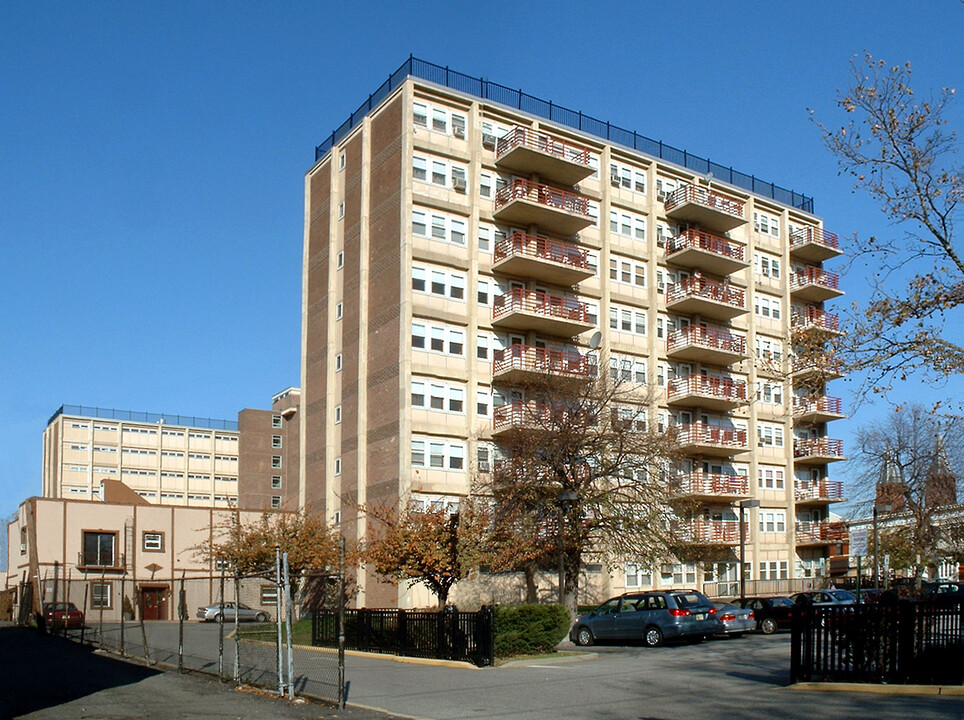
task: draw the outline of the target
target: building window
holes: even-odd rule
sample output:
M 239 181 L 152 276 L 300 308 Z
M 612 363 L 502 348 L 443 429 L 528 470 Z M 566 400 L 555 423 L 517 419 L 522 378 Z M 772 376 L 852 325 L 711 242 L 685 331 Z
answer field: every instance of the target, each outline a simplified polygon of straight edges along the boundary
M 780 278 L 780 259 L 764 254 L 754 253 L 754 270 L 756 274 L 775 279 Z
M 280 508 L 282 503 L 282 499 L 281 496 L 271 496 L 271 507 L 275 509 Z
M 762 466 L 758 468 L 758 485 L 760 489 L 771 490 L 783 490 L 785 486 L 784 483 L 784 469 L 778 467 Z
M 336 320 L 341 320 L 343 316 L 343 303 L 339 301 L 336 305 L 335 310 Z
M 264 606 L 278 606 L 278 587 L 275 585 L 262 585 L 260 589 L 260 604 Z
M 336 405 L 335 410 L 334 420 L 335 424 L 340 424 L 342 420 L 342 405 Z
M 781 315 L 781 302 L 779 298 L 769 297 L 756 294 L 754 297 L 754 311 L 757 316 L 767 318 L 780 319 Z
M 278 468 L 278 469 L 282 468 L 282 457 L 278 455 L 273 455 L 271 459 L 271 467 L 274 468 Z
M 786 531 L 786 524 L 785 511 L 778 511 L 760 510 L 758 514 L 759 524 L 759 531 L 762 533 L 782 533 Z
M 342 269 L 344 265 L 344 251 L 339 251 L 336 256 L 336 269 Z
M 783 448 L 784 444 L 784 426 L 771 423 L 758 422 L 757 425 L 759 445 L 763 447 Z
M 338 205 L 338 219 L 343 219 L 345 215 L 345 202 L 341 201 Z
M 760 403 L 775 405 L 783 405 L 782 393 L 783 389 L 781 383 L 758 381 L 757 398 Z
M 110 609 L 113 607 L 112 598 L 112 583 L 108 582 L 91 582 L 90 608 L 95 609 Z
M 282 476 L 278 475 L 273 475 L 271 478 L 271 485 L 272 489 L 280 489 L 282 486 Z
M 144 551 L 153 552 L 163 551 L 164 547 L 163 544 L 164 536 L 162 532 L 149 531 L 143 532 L 142 541 L 142 546 Z
M 335 356 L 335 372 L 341 372 L 343 359 L 342 353 L 337 353 Z
M 272 435 L 272 448 L 282 448 L 282 435 Z
M 83 550 L 82 565 L 88 567 L 116 567 L 115 556 L 116 532 L 83 531 Z
M 625 588 L 651 587 L 652 583 L 652 570 L 637 564 L 627 564 L 625 567 Z
M 344 170 L 346 166 L 346 154 L 343 150 L 339 155 L 339 170 Z
M 271 427 L 276 428 L 281 428 L 283 423 L 283 419 L 281 415 L 272 415 Z
M 342 462 L 340 457 L 336 457 L 334 461 L 334 474 L 337 476 L 341 475 L 342 467 Z

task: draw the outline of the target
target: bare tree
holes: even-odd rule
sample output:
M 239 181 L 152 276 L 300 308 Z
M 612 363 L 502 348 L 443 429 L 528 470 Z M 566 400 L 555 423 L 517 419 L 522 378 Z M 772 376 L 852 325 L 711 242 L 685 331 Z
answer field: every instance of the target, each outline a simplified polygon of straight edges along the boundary
M 955 91 L 949 87 L 921 98 L 911 89 L 911 65 L 890 66 L 868 54 L 851 62 L 851 86 L 837 96 L 837 105 L 850 119 L 837 129 L 818 123 L 827 147 L 836 157 L 842 172 L 853 176 L 855 185 L 877 201 L 886 217 L 904 232 L 900 238 L 855 237 L 851 262 L 862 263 L 869 279 L 871 294 L 865 307 L 857 309 L 844 349 L 850 368 L 866 373 L 858 396 L 887 395 L 894 383 L 920 371 L 926 379 L 945 380 L 964 371 L 964 349 L 953 331 L 961 320 L 959 307 L 964 300 L 964 265 L 953 234 L 958 207 L 964 197 L 964 181 L 957 156 L 958 140 L 944 117 Z
M 964 557 L 960 534 L 961 508 L 957 503 L 957 484 L 964 459 L 964 418 L 938 417 L 918 404 L 892 410 L 884 419 L 861 428 L 857 434 L 857 450 L 850 462 L 853 480 L 851 484 L 862 515 L 866 516 L 876 504 L 882 519 L 881 554 L 888 554 L 895 569 L 912 571 L 919 582 L 925 571 L 946 557 Z
M 510 567 L 558 559 L 560 575 L 560 601 L 575 615 L 582 561 L 591 558 L 607 563 L 613 559 L 626 558 L 652 563 L 671 554 L 675 528 L 668 511 L 669 490 L 665 475 L 675 444 L 670 433 L 653 427 L 649 387 L 622 381 L 616 372 L 570 374 L 563 368 L 548 368 L 525 384 L 525 399 L 496 408 L 495 437 L 505 455 L 481 490 L 494 498 L 494 528 L 503 534 L 503 563 Z M 513 533 L 519 538 L 513 545 Z

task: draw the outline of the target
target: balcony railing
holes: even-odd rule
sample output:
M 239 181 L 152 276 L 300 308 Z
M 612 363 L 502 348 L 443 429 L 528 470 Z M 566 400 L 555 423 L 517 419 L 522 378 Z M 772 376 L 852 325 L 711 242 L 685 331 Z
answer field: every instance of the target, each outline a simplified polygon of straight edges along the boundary
M 807 266 L 799 270 L 792 273 L 791 280 L 791 291 L 798 290 L 809 285 L 817 285 L 835 291 L 839 291 L 839 274 L 831 272 L 815 266 Z
M 842 440 L 820 437 L 816 438 L 794 438 L 794 458 L 817 457 L 823 457 L 839 459 L 843 459 L 843 453 Z
M 791 372 L 795 378 L 802 379 L 814 376 L 820 377 L 825 381 L 837 379 L 844 377 L 844 364 L 832 356 L 825 356 L 818 358 L 807 357 L 801 358 L 792 358 Z
M 825 479 L 817 481 L 796 481 L 795 486 L 795 499 L 797 503 L 810 502 L 838 502 L 843 500 L 843 485 L 841 481 Z
M 821 309 L 809 306 L 793 313 L 791 321 L 791 328 L 797 330 L 804 330 L 813 329 L 833 333 L 839 333 L 839 319 L 836 314 L 828 313 Z
M 515 200 L 523 200 L 583 216 L 591 221 L 592 217 L 589 213 L 589 200 L 584 196 L 559 188 L 521 178 L 513 178 L 510 182 L 496 192 L 495 207 L 496 211 Z
M 498 140 L 496 154 L 500 158 L 518 147 L 524 147 L 571 162 L 583 165 L 591 172 L 591 152 L 587 147 L 573 143 L 542 131 L 516 126 Z
M 848 537 L 845 523 L 820 521 L 818 522 L 802 521 L 795 523 L 795 538 L 797 544 L 833 543 L 838 542 L 845 542 Z
M 743 289 L 732 285 L 726 281 L 721 282 L 693 275 L 674 284 L 667 289 L 666 300 L 668 306 L 673 305 L 677 311 L 714 315 L 718 314 L 727 319 L 745 311 L 745 294 Z
M 685 376 L 675 378 L 668 384 L 668 398 L 671 400 L 690 395 L 705 396 L 738 404 L 746 401 L 746 382 L 722 377 L 714 377 L 697 374 L 690 374 Z
M 682 523 L 678 526 L 678 532 L 682 541 L 696 544 L 727 544 L 740 543 L 740 524 L 738 520 L 696 520 Z
M 526 312 L 573 322 L 590 324 L 590 318 L 587 305 L 577 300 L 568 297 L 551 294 L 543 291 L 531 290 L 523 288 L 514 288 L 507 294 L 495 297 L 493 316 L 495 320 L 513 312 Z
M 711 446 L 741 450 L 747 449 L 747 433 L 746 429 L 720 426 L 707 423 L 690 423 L 677 426 L 674 428 L 678 442 L 681 446 L 692 445 Z
M 666 245 L 666 252 L 667 258 L 685 249 L 696 249 L 710 253 L 742 263 L 744 262 L 745 250 L 744 245 L 716 235 L 695 229 L 689 229 L 670 239 Z
M 671 489 L 674 494 L 680 496 L 745 496 L 749 494 L 749 485 L 747 476 L 739 475 L 694 472 L 678 475 L 671 479 Z
M 594 275 L 594 270 L 590 265 L 588 251 L 569 242 L 521 232 L 516 232 L 496 243 L 494 250 L 493 270 L 521 277 L 530 277 L 561 285 L 573 285 Z
M 836 254 L 839 250 L 839 244 L 837 234 L 815 227 L 806 227 L 794 230 L 790 238 L 790 244 L 791 252 L 803 246 L 813 244 L 822 246 L 831 250 Z
M 561 404 L 556 404 L 518 400 L 495 407 L 493 414 L 493 432 L 497 434 L 515 431 L 533 431 L 537 432 L 557 430 L 561 428 L 568 428 L 584 422 L 577 411 L 572 410 Z
M 707 327 L 700 325 L 689 325 L 669 333 L 667 340 L 667 352 L 673 352 L 684 346 L 694 345 L 706 350 L 742 356 L 746 354 L 746 341 L 745 337 L 731 333 L 722 329 Z
M 702 186 L 688 184 L 680 187 L 666 196 L 663 200 L 667 216 L 703 226 L 716 231 L 727 231 L 745 223 L 744 210 L 744 203 Z
M 595 365 L 591 362 L 592 358 L 574 351 L 563 351 L 518 344 L 513 344 L 507 348 L 494 351 L 494 360 L 493 375 L 498 376 L 514 370 L 531 373 L 543 373 L 582 377 L 591 377 L 594 373 Z
M 833 415 L 843 415 L 841 398 L 826 396 L 793 396 L 793 407 L 795 412 L 802 415 L 820 414 Z

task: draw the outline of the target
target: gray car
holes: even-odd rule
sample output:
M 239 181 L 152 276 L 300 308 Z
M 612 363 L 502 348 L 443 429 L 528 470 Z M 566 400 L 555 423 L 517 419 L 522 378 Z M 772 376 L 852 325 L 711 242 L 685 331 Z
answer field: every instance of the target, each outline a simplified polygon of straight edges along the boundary
M 749 608 L 743 608 L 727 603 L 717 602 L 715 606 L 720 624 L 717 634 L 729 637 L 740 637 L 744 632 L 756 631 L 756 621 L 753 610 Z
M 797 604 L 803 603 L 810 604 L 816 607 L 835 606 L 843 606 L 856 604 L 856 596 L 848 591 L 835 589 L 830 589 L 826 590 L 815 590 L 798 593 L 790 597 Z
M 608 600 L 595 610 L 578 618 L 570 631 L 570 639 L 577 644 L 586 646 L 598 641 L 642 641 L 647 647 L 658 647 L 667 639 L 682 638 L 698 642 L 706 636 L 715 634 L 719 628 L 716 609 L 706 596 L 696 590 L 669 590 L 629 593 Z
M 235 618 L 235 603 L 231 602 L 212 604 L 198 609 L 197 618 L 202 621 L 218 621 L 221 617 L 226 622 L 233 622 Z M 256 622 L 266 622 L 270 620 L 270 616 L 266 612 L 253 609 L 242 603 L 237 603 L 237 618 L 239 622 L 251 621 Z

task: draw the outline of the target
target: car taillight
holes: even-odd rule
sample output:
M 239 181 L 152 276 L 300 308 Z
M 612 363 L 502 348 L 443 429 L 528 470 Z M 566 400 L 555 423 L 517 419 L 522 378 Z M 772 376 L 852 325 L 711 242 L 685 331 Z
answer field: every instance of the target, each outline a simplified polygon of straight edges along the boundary
M 711 607 L 708 612 L 709 612 L 709 614 L 713 615 L 717 613 L 717 608 L 715 607 Z
M 725 622 L 730 621 L 736 620 L 736 616 L 728 613 L 721 616 L 721 620 Z
M 688 616 L 692 614 L 688 609 L 675 608 L 669 609 L 669 613 L 671 616 L 678 617 Z
M 754 619 L 755 617 L 754 613 L 752 612 L 751 611 L 747 617 L 747 619 Z

